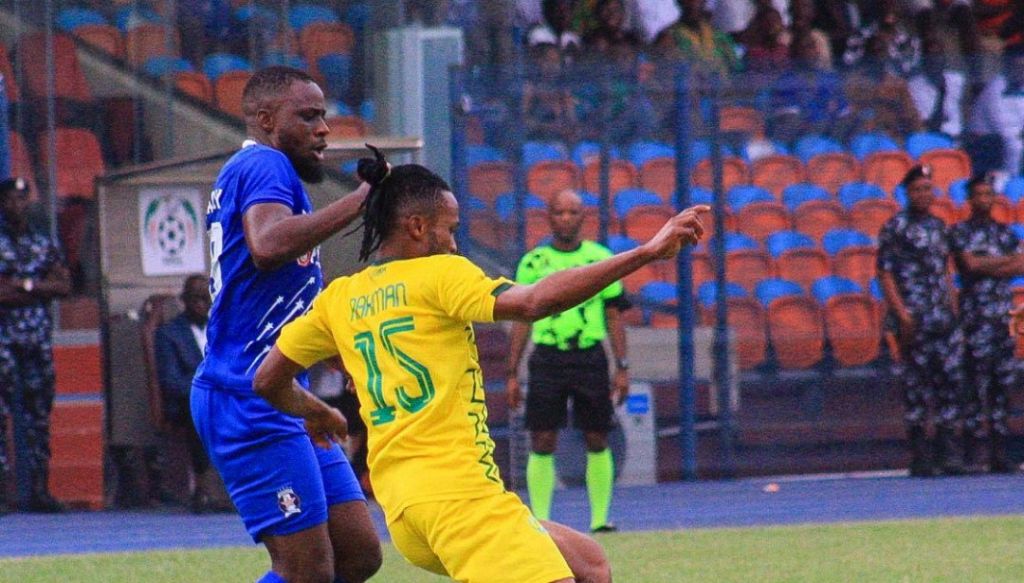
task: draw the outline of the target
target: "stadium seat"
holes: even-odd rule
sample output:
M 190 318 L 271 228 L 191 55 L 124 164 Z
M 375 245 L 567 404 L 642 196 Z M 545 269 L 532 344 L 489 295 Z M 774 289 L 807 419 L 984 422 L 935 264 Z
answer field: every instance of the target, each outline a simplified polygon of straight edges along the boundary
M 116 59 L 124 59 L 125 53 L 124 40 L 120 31 L 114 26 L 107 24 L 80 25 L 71 34 L 88 45 Z
M 628 161 L 614 159 L 609 161 L 609 193 L 613 195 L 621 191 L 637 187 L 637 172 L 634 166 Z M 600 161 L 596 160 L 584 166 L 583 175 L 583 189 L 592 192 L 600 192 Z
M 849 210 L 858 202 L 867 199 L 873 199 L 882 200 L 887 198 L 887 194 L 877 185 L 865 182 L 849 182 L 840 186 L 837 197 L 843 207 Z
M 129 65 L 136 68 L 140 67 L 149 59 L 156 56 L 180 56 L 180 50 L 181 42 L 178 30 L 172 28 L 170 34 L 170 47 L 167 43 L 167 33 L 165 28 L 162 24 L 149 23 L 136 26 L 125 32 L 124 42 L 125 46 L 125 57 Z
M 213 100 L 213 88 L 206 76 L 200 72 L 193 71 L 191 72 L 180 72 L 175 75 L 175 86 L 179 91 L 205 103 L 211 104 Z
M 1024 176 L 1017 176 L 1009 179 L 1003 187 L 1003 195 L 1006 196 L 1009 201 L 1015 205 L 1019 204 L 1022 201 L 1024 201 Z
M 825 232 L 833 229 L 847 227 L 846 212 L 835 200 L 817 200 L 807 202 L 798 207 L 793 214 L 793 221 L 794 229 L 811 237 L 815 240 L 820 242 Z
M 676 182 L 676 172 L 675 159 L 666 157 L 650 158 L 640 167 L 639 178 L 640 187 L 649 190 L 658 194 L 664 202 L 670 203 L 674 195 Z
M 528 167 L 527 176 L 527 190 L 546 200 L 562 190 L 579 188 L 579 179 L 577 167 L 569 161 L 560 161 L 551 160 L 538 162 Z
M 911 134 L 907 139 L 906 144 L 906 151 L 913 159 L 920 159 L 922 155 L 929 151 L 941 149 L 949 149 L 956 148 L 953 140 L 944 134 L 932 132 L 919 132 Z
M 876 237 L 884 224 L 898 212 L 899 208 L 896 202 L 890 199 L 864 199 L 853 205 L 847 214 L 850 226 L 854 230 Z
M 234 8 L 232 16 L 238 23 L 246 27 L 253 26 L 258 29 L 268 29 L 275 30 L 279 28 L 279 12 L 256 4 L 250 4 L 245 0 L 245 3 L 233 2 Z
M 292 6 L 289 11 L 288 18 L 291 28 L 300 32 L 307 26 L 318 22 L 334 23 L 341 22 L 334 10 L 328 7 L 309 4 L 297 4 Z
M 590 163 L 600 160 L 601 150 L 601 144 L 591 141 L 584 140 L 576 143 L 572 149 L 570 157 L 574 163 L 579 166 L 583 167 Z M 620 150 L 617 146 L 611 145 L 609 148 L 609 158 L 612 160 L 618 160 L 622 158 Z
M 654 237 L 674 214 L 671 209 L 663 205 L 641 205 L 632 207 L 625 215 L 620 216 L 620 220 L 624 234 L 639 241 L 646 241 Z
M 142 68 L 143 73 L 150 76 L 160 78 L 166 75 L 194 71 L 192 64 L 188 61 L 180 57 L 172 56 L 163 55 L 153 57 L 147 60 Z
M 829 255 L 834 257 L 841 249 L 852 246 L 874 246 L 874 240 L 869 236 L 859 231 L 851 229 L 835 229 L 826 233 L 823 238 L 822 243 L 824 249 Z
M 691 186 L 689 191 L 690 201 L 690 205 L 703 204 L 713 206 L 714 204 L 714 195 L 711 191 L 699 187 Z
M 18 85 L 15 81 L 16 78 L 13 67 L 6 48 L 2 42 L 0 42 L 0 73 L 5 79 L 6 94 L 9 105 L 18 103 L 20 99 L 20 91 Z
M 506 162 L 481 162 L 469 167 L 468 172 L 468 187 L 471 194 L 491 204 L 502 194 L 513 190 L 513 172 L 512 165 Z
M 725 106 L 719 110 L 719 130 L 724 133 L 739 133 L 748 138 L 762 138 L 764 134 L 765 124 L 762 114 L 757 110 L 751 107 L 737 106 Z
M 739 157 L 727 157 L 722 159 L 722 175 L 723 189 L 727 191 L 735 186 L 749 183 L 749 173 L 746 163 Z M 711 159 L 705 159 L 695 166 L 691 175 L 691 184 L 711 190 L 714 188 L 714 175 Z
M 493 147 L 485 145 L 467 145 L 465 153 L 467 166 L 471 167 L 484 162 L 504 162 L 505 158 L 499 150 Z
M 307 63 L 301 56 L 293 54 L 288 54 L 280 50 L 269 50 L 259 60 L 259 68 L 274 66 L 286 66 L 305 71 L 309 71 L 309 67 Z
M 849 182 L 860 178 L 860 164 L 852 154 L 845 152 L 829 152 L 816 155 L 807 161 L 806 172 L 807 180 L 811 183 L 819 186 L 831 194 L 836 194 L 843 185 Z
M 742 249 L 760 249 L 760 245 L 757 241 L 742 233 L 726 232 L 724 240 L 724 248 L 727 253 L 730 252 Z
M 635 248 L 639 246 L 639 242 L 629 237 L 616 234 L 610 234 L 608 238 L 606 246 L 615 254 L 621 253 Z
M 766 249 L 773 258 L 778 259 L 785 252 L 792 249 L 801 248 L 815 248 L 815 241 L 807 235 L 796 231 L 787 231 L 774 232 L 766 238 Z
M 55 70 L 59 72 L 54 79 L 56 97 L 82 102 L 92 102 L 92 93 L 80 66 L 74 41 L 66 34 L 54 34 L 52 38 L 53 42 L 53 63 Z M 17 45 L 17 51 L 24 70 L 24 84 L 20 89 L 27 90 L 28 94 L 36 98 L 41 98 L 47 95 L 46 56 L 47 52 L 45 35 L 41 33 L 33 33 L 20 38 Z M 16 75 L 9 78 L 16 79 Z
M 358 138 L 366 136 L 369 133 L 366 122 L 357 116 L 348 115 L 344 116 L 333 116 L 326 119 L 330 131 L 329 138 Z
M 871 282 L 876 277 L 876 266 L 877 248 L 873 246 L 860 245 L 846 247 L 838 251 L 833 258 L 834 271 L 836 275 L 853 281 L 864 289 L 869 289 Z
M 150 7 L 132 2 L 132 6 L 125 6 L 117 10 L 114 16 L 114 23 L 122 33 L 126 33 L 137 27 L 153 24 L 159 25 L 162 24 L 161 16 Z
M 766 278 L 757 284 L 755 288 L 754 294 L 761 303 L 766 307 L 770 307 L 771 304 L 781 298 L 789 296 L 802 296 L 804 292 L 802 287 L 795 282 L 779 278 Z
M 822 249 L 815 247 L 795 247 L 782 252 L 776 260 L 776 273 L 778 278 L 792 281 L 798 284 L 803 289 L 809 289 L 815 281 L 830 274 L 831 270 L 831 263 L 829 257 Z
M 831 201 L 832 199 L 828 191 L 819 186 L 808 183 L 797 183 L 786 187 L 782 193 L 782 202 L 787 207 L 790 212 L 795 212 L 803 203 L 814 201 Z
M 878 185 L 885 193 L 892 193 L 910 168 L 914 165 L 914 161 L 905 153 L 901 151 L 882 151 L 869 154 L 862 164 L 864 181 L 869 183 Z
M 30 201 L 35 202 L 39 200 L 39 192 L 36 181 L 34 167 L 30 153 L 24 140 L 18 132 L 12 130 L 8 134 L 9 138 L 8 142 L 10 150 L 10 174 L 14 177 L 20 177 L 26 180 L 28 184 L 29 196 Z
M 716 303 L 718 285 L 714 280 L 710 280 L 697 287 L 696 298 L 700 305 L 706 308 L 713 307 Z M 734 282 L 726 282 L 724 287 L 726 298 L 748 298 L 751 296 L 744 287 Z
M 545 209 L 527 208 L 525 212 L 525 245 L 527 249 L 535 247 L 545 240 L 550 241 L 551 233 L 548 211 Z M 513 230 L 515 225 L 510 225 Z
M 824 304 L 834 297 L 843 294 L 859 294 L 863 292 L 862 287 L 855 282 L 844 277 L 833 275 L 828 275 L 815 280 L 810 289 L 814 297 L 820 304 Z
M 735 343 L 737 363 L 741 371 L 752 370 L 766 362 L 767 350 L 767 323 L 765 310 L 755 299 L 747 297 L 727 297 L 726 302 L 727 323 L 735 335 Z M 702 305 L 701 314 L 701 323 L 705 326 L 714 326 L 716 317 L 713 302 L 706 307 Z
M 321 56 L 338 53 L 348 55 L 352 54 L 355 42 L 355 34 L 348 25 L 338 22 L 315 22 L 306 26 L 299 31 L 299 50 L 309 63 L 315 63 Z
M 347 54 L 333 53 L 323 55 L 310 63 L 315 63 L 314 75 L 321 79 L 324 91 L 326 95 L 337 98 L 343 98 L 348 96 L 352 78 L 352 56 Z
M 203 60 L 202 70 L 212 82 L 216 83 L 219 77 L 225 73 L 237 71 L 249 71 L 252 67 L 246 58 L 230 53 L 216 52 L 207 55 Z
M 613 197 L 613 206 L 616 216 L 623 218 L 632 210 L 639 207 L 664 207 L 668 209 L 656 194 L 642 189 L 628 189 L 620 192 Z
M 806 163 L 815 156 L 827 153 L 842 153 L 843 151 L 841 144 L 829 138 L 818 135 L 807 135 L 799 137 L 795 145 L 794 153 L 802 162 Z
M 738 231 L 758 241 L 763 241 L 771 234 L 780 231 L 792 229 L 792 224 L 789 213 L 780 203 L 772 201 L 770 202 L 756 202 L 748 204 L 734 214 Z
M 242 101 L 242 92 L 252 73 L 247 71 L 231 71 L 221 75 L 214 84 L 214 98 L 216 106 L 222 111 L 238 118 L 243 118 Z
M 99 141 L 93 133 L 86 129 L 60 127 L 55 129 L 56 139 L 56 153 L 57 159 L 53 161 L 57 177 L 56 193 L 59 198 L 75 198 L 91 200 L 95 198 L 94 180 L 105 173 L 105 166 Z M 38 135 L 37 149 L 39 153 L 41 166 L 46 167 L 49 163 L 49 133 L 43 132 Z
M 666 308 L 677 304 L 677 290 L 674 284 L 658 281 L 652 281 L 643 286 L 639 294 L 643 302 L 655 306 Z M 677 319 L 674 311 L 669 311 L 647 308 L 648 318 L 651 326 L 657 328 L 673 328 L 677 326 Z
M 734 212 L 738 212 L 748 205 L 753 203 L 770 202 L 776 202 L 776 198 L 767 190 L 759 186 L 745 185 L 737 185 L 727 191 L 727 199 L 729 208 Z
M 107 19 L 98 11 L 82 7 L 69 7 L 61 10 L 56 16 L 55 21 L 57 28 L 66 33 L 71 33 L 81 26 L 96 25 L 109 25 Z
M 540 162 L 551 161 L 563 161 L 567 159 L 563 145 L 556 142 L 527 141 L 523 144 L 522 151 L 522 163 L 524 167 L 529 168 Z
M 704 284 L 715 279 L 714 269 L 708 253 L 703 251 L 692 251 L 690 254 L 692 282 L 693 288 L 697 289 Z M 676 272 L 676 265 L 674 261 L 664 262 L 664 273 L 666 281 L 675 281 L 679 278 Z
M 786 155 L 771 155 L 757 160 L 752 164 L 751 183 L 767 190 L 775 197 L 781 200 L 781 194 L 786 186 L 805 181 L 805 174 L 803 165 L 797 157 Z
M 725 259 L 727 280 L 739 284 L 748 292 L 753 292 L 759 282 L 774 276 L 774 267 L 768 254 L 758 249 L 742 249 L 726 253 Z
M 657 158 L 668 158 L 674 161 L 675 157 L 675 149 L 667 144 L 656 142 L 641 141 L 633 143 L 627 148 L 626 155 L 627 159 L 637 168 L 642 168 L 647 161 Z
M 507 193 L 497 197 L 494 203 L 494 209 L 501 221 L 512 223 L 516 214 L 516 199 L 514 193 Z M 535 195 L 527 194 L 524 198 L 522 203 L 524 210 L 529 210 L 533 209 L 546 211 L 547 206 L 545 201 Z
M 849 367 L 867 365 L 879 357 L 882 332 L 876 303 L 864 294 L 844 294 L 832 297 L 824 305 L 824 315 L 826 334 L 832 349 L 832 354 L 840 366 Z
M 654 264 L 649 263 L 643 266 L 639 269 L 629 274 L 622 279 L 623 284 L 626 290 L 630 294 L 636 294 L 640 292 L 642 288 L 651 283 L 660 281 L 660 273 Z
M 862 133 L 854 136 L 851 142 L 851 151 L 857 159 L 863 161 L 871 154 L 878 152 L 887 152 L 900 151 L 900 147 L 892 138 L 885 134 L 879 133 Z
M 937 149 L 928 151 L 921 155 L 920 162 L 932 167 L 932 180 L 935 185 L 944 192 L 948 190 L 950 185 L 958 179 L 971 177 L 972 169 L 970 159 L 962 150 L 950 149 Z
M 468 217 L 468 226 L 470 237 L 477 243 L 482 244 L 491 249 L 502 250 L 508 242 L 509 236 L 507 225 L 499 220 L 495 212 L 488 208 L 488 204 L 471 196 L 466 205 L 466 213 Z
M 812 300 L 803 296 L 792 295 L 784 297 L 779 297 L 767 307 L 767 316 L 769 336 L 779 366 L 783 369 L 807 369 L 821 361 L 824 355 L 824 327 L 819 306 Z

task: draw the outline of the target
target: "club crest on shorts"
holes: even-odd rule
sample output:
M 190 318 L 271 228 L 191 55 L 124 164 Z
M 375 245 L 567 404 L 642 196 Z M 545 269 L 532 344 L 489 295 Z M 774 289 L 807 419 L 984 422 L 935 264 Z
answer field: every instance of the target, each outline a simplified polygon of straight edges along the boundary
M 301 513 L 301 499 L 290 486 L 277 491 L 278 505 L 285 518 Z

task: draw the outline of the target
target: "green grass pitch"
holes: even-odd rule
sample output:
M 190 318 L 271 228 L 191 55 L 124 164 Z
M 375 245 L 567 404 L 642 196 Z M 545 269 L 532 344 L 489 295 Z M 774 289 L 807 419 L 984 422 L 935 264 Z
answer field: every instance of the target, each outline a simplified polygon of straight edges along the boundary
M 1024 581 L 1024 517 L 1015 516 L 755 528 L 715 529 L 610 534 L 599 537 L 611 558 L 616 583 L 759 582 L 1008 582 Z M 270 564 L 261 547 L 63 556 L 0 560 L 0 583 L 104 582 L 173 583 L 185 582 L 242 583 L 255 581 Z M 446 580 L 408 566 L 390 545 L 386 545 L 384 567 L 372 581 L 390 583 L 426 583 Z

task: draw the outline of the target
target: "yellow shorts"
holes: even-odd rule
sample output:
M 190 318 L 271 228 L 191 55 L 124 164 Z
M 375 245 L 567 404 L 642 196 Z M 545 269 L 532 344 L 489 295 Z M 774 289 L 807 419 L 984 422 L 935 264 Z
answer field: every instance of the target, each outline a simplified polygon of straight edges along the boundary
M 415 504 L 405 509 L 388 527 L 397 550 L 412 564 L 435 573 L 448 576 L 457 581 L 469 583 L 548 583 L 572 577 L 572 572 L 549 534 L 515 494 L 507 492 L 473 499 L 440 501 Z

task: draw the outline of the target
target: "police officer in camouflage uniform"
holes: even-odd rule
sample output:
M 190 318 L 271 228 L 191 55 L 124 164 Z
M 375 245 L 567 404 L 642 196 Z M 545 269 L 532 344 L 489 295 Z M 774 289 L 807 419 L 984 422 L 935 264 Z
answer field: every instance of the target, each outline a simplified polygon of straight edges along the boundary
M 963 389 L 963 334 L 957 324 L 947 267 L 950 251 L 947 226 L 928 212 L 934 196 L 930 169 L 926 166 L 914 166 L 901 181 L 907 192 L 908 206 L 886 223 L 880 231 L 877 268 L 887 307 L 887 328 L 894 333 L 898 342 L 898 353 L 894 355 L 893 374 L 902 389 L 905 403 L 905 417 L 912 456 L 910 475 L 917 477 L 933 476 L 937 473 L 963 474 L 962 461 L 955 435 L 959 421 L 959 404 Z M 930 448 L 926 429 L 930 420 L 935 427 L 935 439 Z
M 19 448 L 17 462 L 30 478 L 31 491 L 19 495 L 23 509 L 34 512 L 59 512 L 64 508 L 48 492 L 50 446 L 49 420 L 54 398 L 54 372 L 52 354 L 52 321 L 49 309 L 50 299 L 69 294 L 71 287 L 69 271 L 63 264 L 58 245 L 45 230 L 34 228 L 27 219 L 28 191 L 24 179 L 17 178 L 0 181 L 0 510 L 6 511 L 7 478 L 11 472 L 7 457 L 6 422 L 10 414 L 19 416 L 21 423 L 15 423 L 15 427 L 23 426 L 25 448 Z
M 989 470 L 995 473 L 1013 473 L 1017 468 L 1007 459 L 1006 444 L 1009 433 L 1007 422 L 1007 393 L 1016 385 L 1015 341 L 1010 334 L 1010 313 L 1013 307 L 1009 278 L 1024 274 L 1024 255 L 1020 254 L 1020 241 L 1011 229 L 991 218 L 991 209 L 996 194 L 987 177 L 974 177 L 967 184 L 971 217 L 952 228 L 950 243 L 962 280 L 962 290 L 959 298 L 961 323 L 965 339 L 965 372 L 969 381 L 963 404 L 965 460 L 970 467 L 978 464 L 977 449 L 984 436 L 987 416 L 990 449 Z

